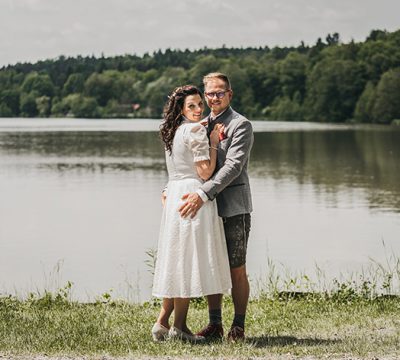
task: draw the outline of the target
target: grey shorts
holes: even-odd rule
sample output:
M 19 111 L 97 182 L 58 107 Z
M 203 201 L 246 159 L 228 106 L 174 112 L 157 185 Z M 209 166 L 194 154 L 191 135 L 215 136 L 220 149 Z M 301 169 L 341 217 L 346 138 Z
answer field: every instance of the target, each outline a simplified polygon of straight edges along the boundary
M 251 224 L 251 217 L 249 213 L 245 214 L 242 214 L 230 217 L 223 217 L 223 221 L 228 252 L 230 268 L 236 268 L 246 264 L 247 247 L 249 235 Z

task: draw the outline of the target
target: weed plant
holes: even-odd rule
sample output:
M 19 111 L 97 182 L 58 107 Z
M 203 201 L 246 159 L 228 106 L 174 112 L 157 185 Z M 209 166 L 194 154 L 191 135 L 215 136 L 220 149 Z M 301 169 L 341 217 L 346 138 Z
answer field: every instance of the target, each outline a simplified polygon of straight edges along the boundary
M 71 281 L 58 290 L 32 293 L 23 299 L 12 295 L 0 297 L 0 356 L 12 355 L 23 356 L 30 355 L 79 356 L 130 356 L 134 357 L 163 356 L 189 358 L 208 357 L 243 358 L 285 355 L 291 358 L 308 356 L 323 357 L 400 358 L 400 311 L 399 282 L 400 268 L 398 260 L 393 254 L 384 265 L 372 261 L 368 269 L 358 274 L 352 274 L 346 280 L 336 279 L 328 283 L 321 269 L 317 268 L 315 280 L 305 274 L 294 276 L 287 271 L 283 276 L 272 261 L 268 261 L 269 272 L 264 282 L 257 282 L 249 304 L 246 322 L 246 341 L 234 344 L 222 341 L 198 345 L 178 341 L 152 342 L 150 330 L 158 314 L 160 303 L 156 298 L 141 304 L 130 303 L 113 298 L 110 292 L 104 293 L 91 303 L 82 303 L 72 300 L 71 294 L 73 287 Z M 206 324 L 208 316 L 207 303 L 202 297 L 191 301 L 188 325 L 194 332 Z M 230 296 L 225 296 L 223 303 L 223 316 L 226 332 L 233 317 L 233 305 Z

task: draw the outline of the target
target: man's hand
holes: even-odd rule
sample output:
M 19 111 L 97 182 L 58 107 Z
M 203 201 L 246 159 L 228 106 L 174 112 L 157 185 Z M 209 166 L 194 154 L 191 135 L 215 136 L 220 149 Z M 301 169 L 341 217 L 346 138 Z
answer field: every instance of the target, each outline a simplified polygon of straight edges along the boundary
M 183 195 L 181 199 L 186 200 L 184 204 L 179 208 L 179 210 L 181 217 L 185 218 L 189 216 L 191 217 L 189 218 L 194 218 L 198 211 L 204 203 L 200 196 L 196 193 L 189 193 L 184 195 Z
M 166 196 L 166 191 L 163 191 L 162 193 L 161 200 L 163 208 L 165 206 L 166 198 L 167 194 Z

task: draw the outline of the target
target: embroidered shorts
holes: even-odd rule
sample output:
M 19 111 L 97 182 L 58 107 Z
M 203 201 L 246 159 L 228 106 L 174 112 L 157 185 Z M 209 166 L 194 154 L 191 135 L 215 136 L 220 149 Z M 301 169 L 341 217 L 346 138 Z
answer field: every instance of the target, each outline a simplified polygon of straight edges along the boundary
M 223 221 L 228 252 L 230 268 L 234 268 L 239 267 L 246 264 L 247 247 L 249 235 L 251 224 L 251 217 L 249 213 L 245 214 L 242 214 L 230 217 L 223 217 Z

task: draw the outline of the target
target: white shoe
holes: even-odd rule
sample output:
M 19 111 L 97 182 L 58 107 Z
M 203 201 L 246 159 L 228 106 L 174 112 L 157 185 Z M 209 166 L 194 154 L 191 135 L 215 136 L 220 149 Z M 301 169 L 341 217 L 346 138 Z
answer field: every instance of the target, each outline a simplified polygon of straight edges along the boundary
M 173 326 L 172 325 L 170 329 L 168 335 L 170 339 L 178 339 L 188 341 L 194 343 L 200 343 L 205 341 L 205 338 L 202 336 L 187 333 Z
M 157 322 L 156 322 L 152 328 L 151 333 L 154 341 L 158 342 L 161 341 L 165 340 L 168 336 L 169 332 L 169 329 Z

